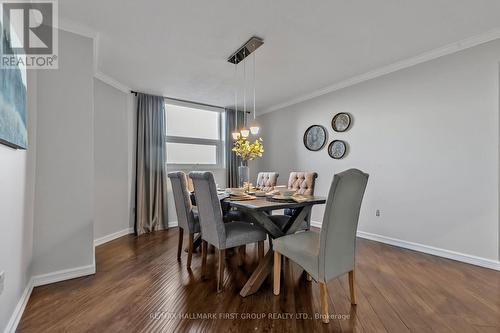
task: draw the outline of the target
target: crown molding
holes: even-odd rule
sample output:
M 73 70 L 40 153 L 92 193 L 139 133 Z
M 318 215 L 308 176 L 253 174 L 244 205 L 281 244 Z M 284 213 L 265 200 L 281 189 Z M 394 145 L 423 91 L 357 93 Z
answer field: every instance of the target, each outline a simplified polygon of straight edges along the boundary
M 93 39 L 97 37 L 99 33 L 95 30 L 87 26 L 68 19 L 63 18 L 59 18 L 58 25 L 58 29 L 62 30 L 76 34 Z
M 111 77 L 99 71 L 96 71 L 94 75 L 95 78 L 125 93 L 130 93 L 132 89 L 129 87 L 123 84 Z
M 407 68 L 438 58 L 443 56 L 448 55 L 492 41 L 500 38 L 500 28 L 452 43 L 404 60 L 399 61 L 394 63 L 339 82 L 319 90 L 309 93 L 279 104 L 270 107 L 260 112 L 259 115 L 279 110 L 326 94 L 351 86 L 385 75 Z
M 99 70 L 98 65 L 99 49 L 99 45 L 100 33 L 97 31 L 89 27 L 73 21 L 68 19 L 60 18 L 59 21 L 59 29 L 92 39 L 93 43 L 93 57 L 94 77 L 115 88 L 121 91 L 126 93 L 130 93 L 131 88 Z

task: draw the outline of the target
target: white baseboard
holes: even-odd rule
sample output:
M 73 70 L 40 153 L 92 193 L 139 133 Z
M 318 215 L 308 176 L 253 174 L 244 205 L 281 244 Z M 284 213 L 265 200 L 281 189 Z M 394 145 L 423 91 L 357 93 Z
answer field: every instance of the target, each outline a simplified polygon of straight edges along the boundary
M 91 265 L 62 270 L 50 273 L 34 276 L 30 279 L 24 290 L 18 303 L 16 306 L 12 315 L 4 330 L 4 333 L 14 333 L 16 330 L 34 287 L 54 283 L 85 276 L 95 274 L 96 270 L 95 262 Z M 123 236 L 134 233 L 134 228 L 127 228 L 94 240 L 94 246 L 98 246 Z M 168 223 L 168 228 L 177 227 L 179 222 L 173 221 Z
M 16 330 L 27 304 L 34 287 L 40 286 L 61 281 L 80 277 L 95 274 L 95 264 L 76 268 L 63 270 L 46 274 L 34 276 L 30 279 L 25 288 L 17 305 L 16 306 L 12 315 L 4 330 L 4 333 L 14 333 Z
M 178 221 L 170 221 L 172 222 L 168 222 L 168 228 L 177 227 L 178 227 Z
M 14 333 L 16 330 L 25 309 L 34 286 L 33 283 L 33 279 L 30 279 L 27 284 L 22 294 L 20 299 L 17 304 L 4 330 L 4 333 Z
M 479 257 L 454 251 L 444 249 L 426 245 L 402 240 L 371 233 L 360 231 L 356 232 L 358 237 L 383 243 L 415 251 L 450 259 L 469 264 L 500 271 L 500 261 Z M 321 223 L 317 221 L 311 221 L 311 226 L 321 228 Z
M 116 239 L 129 234 L 134 233 L 134 229 L 132 228 L 127 228 L 105 236 L 98 238 L 94 240 L 94 246 L 98 246 Z
M 62 270 L 45 274 L 34 276 L 32 278 L 34 287 L 40 286 L 53 283 L 62 281 L 81 277 L 90 275 L 95 274 L 96 270 L 95 264 L 91 264 L 93 265 L 84 266 Z
M 94 247 L 97 246 L 104 244 L 111 241 L 129 234 L 133 234 L 134 232 L 134 228 L 127 228 L 105 236 L 98 238 L 94 240 Z M 178 222 L 176 221 L 170 221 L 172 222 L 168 222 L 168 228 L 178 227 Z M 164 228 L 160 226 L 161 227 L 156 230 L 163 230 Z
M 397 239 L 361 231 L 357 231 L 357 235 L 358 237 L 375 241 L 416 251 L 462 262 L 499 271 L 500 271 L 500 261 L 479 257 L 454 251 L 434 247 L 417 243 L 405 241 Z
M 178 221 L 172 221 L 168 222 L 167 228 L 171 228 L 178 227 Z M 164 227 L 160 225 L 160 227 L 156 230 L 165 230 L 165 228 Z
M 321 229 L 322 225 L 322 223 L 317 221 L 312 221 L 311 219 L 311 223 L 310 221 L 312 227 L 315 227 Z

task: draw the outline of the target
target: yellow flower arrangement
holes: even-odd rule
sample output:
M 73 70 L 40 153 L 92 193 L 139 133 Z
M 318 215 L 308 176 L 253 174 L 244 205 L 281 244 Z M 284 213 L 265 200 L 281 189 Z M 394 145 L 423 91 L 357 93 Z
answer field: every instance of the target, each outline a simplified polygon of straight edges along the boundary
M 239 139 L 235 141 L 233 147 L 232 151 L 238 156 L 242 158 L 242 159 L 246 161 L 253 160 L 259 157 L 262 157 L 264 152 L 263 142 L 262 138 L 257 139 L 252 143 L 244 137 L 240 137 Z

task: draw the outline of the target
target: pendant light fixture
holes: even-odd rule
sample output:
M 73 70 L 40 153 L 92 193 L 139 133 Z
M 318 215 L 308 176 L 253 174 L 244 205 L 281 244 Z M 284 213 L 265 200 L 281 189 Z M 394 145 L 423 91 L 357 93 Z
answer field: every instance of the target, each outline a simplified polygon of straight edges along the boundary
M 243 73 L 243 114 L 244 119 L 243 123 L 243 127 L 240 132 L 242 137 L 245 138 L 249 137 L 250 132 L 246 127 L 246 49 L 245 48 L 243 54 L 244 54 Z
M 237 76 L 237 70 L 236 53 L 235 56 L 235 68 L 234 72 L 235 72 L 234 76 L 235 82 L 235 122 L 234 131 L 232 132 L 232 136 L 233 140 L 237 140 L 240 138 L 240 134 L 238 130 L 238 101 Z
M 253 53 L 253 119 L 252 124 L 250 127 L 250 131 L 252 135 L 257 135 L 259 132 L 260 128 L 257 123 L 256 120 L 256 87 L 255 89 L 256 66 L 255 53 Z
M 259 134 L 260 128 L 256 121 L 256 92 L 255 83 L 256 69 L 255 50 L 263 44 L 263 40 L 257 37 L 252 37 L 241 47 L 226 60 L 231 63 L 235 64 L 235 86 L 236 84 L 235 93 L 235 130 L 232 134 L 232 139 L 237 140 L 241 137 L 246 138 L 250 136 L 250 134 L 255 135 Z M 246 87 L 246 57 L 254 52 L 253 57 L 253 119 L 250 128 L 247 128 Z M 238 93 L 237 64 L 241 62 L 243 61 L 243 126 L 238 132 L 237 120 L 238 116 L 238 96 L 237 98 Z

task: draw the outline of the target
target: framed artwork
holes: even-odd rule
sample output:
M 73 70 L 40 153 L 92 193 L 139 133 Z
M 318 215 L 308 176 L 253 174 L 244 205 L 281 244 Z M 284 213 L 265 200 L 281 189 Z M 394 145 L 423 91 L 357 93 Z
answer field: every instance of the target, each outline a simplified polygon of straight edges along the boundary
M 28 144 L 27 125 L 27 95 L 26 68 L 22 64 L 17 67 L 10 67 L 0 68 L 0 143 L 18 149 L 26 149 Z M 0 55 L 11 53 L 10 43 L 6 37 L 5 30 L 0 22 Z
M 351 118 L 349 114 L 345 113 L 337 113 L 332 120 L 331 124 L 333 129 L 337 132 L 344 132 L 350 127 L 351 123 Z
M 319 151 L 325 146 L 328 139 L 328 133 L 325 127 L 318 125 L 313 125 L 306 129 L 303 137 L 303 141 L 304 145 L 308 150 L 313 151 Z
M 329 144 L 328 149 L 328 153 L 332 158 L 337 159 L 342 159 L 345 155 L 347 151 L 347 146 L 345 142 L 341 140 L 334 140 Z

